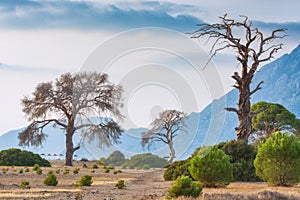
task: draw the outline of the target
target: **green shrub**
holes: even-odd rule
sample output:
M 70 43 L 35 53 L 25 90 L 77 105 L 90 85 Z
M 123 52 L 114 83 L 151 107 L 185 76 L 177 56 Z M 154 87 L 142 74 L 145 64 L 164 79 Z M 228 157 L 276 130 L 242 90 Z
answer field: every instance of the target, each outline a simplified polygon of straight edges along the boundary
M 101 161 L 107 165 L 111 164 L 115 166 L 121 166 L 126 160 L 124 154 L 117 150 L 110 154 L 108 158 L 104 160 L 102 159 Z
M 21 174 L 25 171 L 22 169 L 20 169 L 19 172 Z
M 209 148 L 204 148 L 199 151 L 198 154 L 191 159 L 191 166 L 188 168 L 194 180 L 200 181 L 205 187 L 222 187 L 228 185 L 232 181 L 233 177 L 232 164 L 230 163 L 230 159 L 228 155 L 227 155 L 221 150 L 214 147 L 207 147 Z
M 40 168 L 36 170 L 36 173 L 39 175 L 43 174 L 42 173 L 42 169 Z
M 98 169 L 99 168 L 97 164 L 93 164 L 92 167 L 92 169 Z
M 95 170 L 91 170 L 91 173 L 95 173 Z
M 40 170 L 40 168 L 39 164 L 34 164 L 33 169 L 33 171 L 37 171 L 39 168 Z
M 182 177 L 178 177 L 178 178 L 171 186 L 167 191 L 167 199 L 170 199 L 175 198 L 180 196 L 191 197 L 198 197 L 202 192 L 202 186 L 193 182 L 191 178 L 187 176 L 180 176 Z
M 80 170 L 80 168 L 77 168 L 73 170 L 73 174 L 78 174 Z
M 125 188 L 126 187 L 125 182 L 124 180 L 118 180 L 118 181 L 115 186 L 116 188 L 121 189 Z
M 82 186 L 91 186 L 93 182 L 92 180 L 92 176 L 88 175 L 84 175 L 84 177 L 83 175 L 79 181 L 79 185 Z
M 192 177 L 188 169 L 190 165 L 190 161 L 189 159 L 187 160 L 177 161 L 172 163 L 172 164 L 168 166 L 168 167 L 165 171 L 163 176 L 166 181 L 173 180 L 175 180 L 179 177 L 183 175 L 192 178 Z
M 144 164 L 142 168 L 142 169 L 147 170 L 151 169 L 150 168 L 150 165 L 148 164 Z
M 110 164 L 108 167 L 108 169 L 115 169 L 114 165 Z
M 56 172 L 56 174 L 60 174 L 61 169 L 57 169 Z
M 53 171 L 49 171 L 47 176 L 44 180 L 44 184 L 48 186 L 56 186 L 58 183 L 56 176 L 54 175 Z
M 27 181 L 22 181 L 19 187 L 23 189 L 30 189 L 31 187 L 29 182 Z
M 296 136 L 292 135 L 290 136 L 286 133 L 277 132 L 258 148 L 258 152 L 255 160 L 254 165 L 256 169 L 256 174 L 271 185 L 288 186 L 297 184 L 300 180 L 300 140 Z
M 105 170 L 105 173 L 109 173 L 110 171 L 109 167 L 108 169 L 107 167 Z
M 69 168 L 65 168 L 63 172 L 64 175 L 69 174 L 70 170 Z
M 234 181 L 238 181 L 255 182 L 260 181 L 259 177 L 256 175 L 254 165 L 254 160 L 256 156 L 257 152 L 253 145 L 245 143 L 246 142 L 233 140 L 229 142 L 223 142 L 217 145 L 217 149 L 218 148 L 222 150 L 229 156 L 230 156 L 230 162 L 232 163 L 233 167 L 233 177 Z
M 0 151 L 0 166 L 32 166 L 35 164 L 39 164 L 39 166 L 51 167 L 49 166 L 51 166 L 50 162 L 40 157 L 40 155 L 27 151 L 22 151 L 19 149 L 14 148 L 10 148 L 10 149 Z
M 128 160 L 122 165 L 132 169 L 136 168 L 140 168 L 142 169 L 145 164 L 147 164 L 151 167 L 149 168 L 163 168 L 167 166 L 168 166 L 168 164 L 167 160 L 156 155 L 154 155 L 150 153 L 145 153 L 147 154 L 141 154 L 135 155 L 130 158 L 130 160 Z
M 26 167 L 24 171 L 25 172 L 30 172 L 29 168 Z

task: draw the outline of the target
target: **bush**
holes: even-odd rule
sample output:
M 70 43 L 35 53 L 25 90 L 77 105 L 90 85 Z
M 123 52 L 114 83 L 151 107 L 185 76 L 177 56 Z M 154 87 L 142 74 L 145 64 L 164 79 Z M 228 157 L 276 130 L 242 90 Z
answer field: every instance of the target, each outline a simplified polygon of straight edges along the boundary
M 158 157 L 157 155 L 154 155 L 150 153 L 145 153 L 147 154 L 140 154 L 132 156 L 130 160 L 128 160 L 124 163 L 122 167 L 127 167 L 131 169 L 135 168 L 139 168 L 142 169 L 145 164 L 147 164 L 151 167 L 149 168 L 163 168 L 169 165 L 166 159 Z
M 259 177 L 256 175 L 254 165 L 253 163 L 256 156 L 257 152 L 253 145 L 248 144 L 242 141 L 238 141 L 234 140 L 233 141 L 227 142 L 223 142 L 217 145 L 217 149 L 218 148 L 222 150 L 229 156 L 230 156 L 230 162 L 232 163 L 233 167 L 233 179 L 234 181 L 238 181 L 255 182 L 260 181 Z
M 44 184 L 48 186 L 56 186 L 58 183 L 56 176 L 54 175 L 53 171 L 49 171 L 47 176 L 44 180 Z
M 122 188 L 126 187 L 125 182 L 124 180 L 118 180 L 118 181 L 115 186 L 115 187 L 119 189 L 124 189 Z
M 36 173 L 39 175 L 43 174 L 42 173 L 42 168 L 41 170 L 40 168 L 36 170 Z
M 92 169 L 98 169 L 99 168 L 97 164 L 93 164 L 92 167 Z
M 209 148 L 204 148 L 199 151 L 198 154 L 191 159 L 191 166 L 188 168 L 194 180 L 200 181 L 205 187 L 222 187 L 228 185 L 232 181 L 233 177 L 232 164 L 230 163 L 230 159 L 228 155 L 227 155 L 221 150 L 214 147 L 207 147 Z
M 64 175 L 69 174 L 70 170 L 69 168 L 65 168 L 63 172 Z
M 109 167 L 108 169 L 107 167 L 105 170 L 105 173 L 109 173 L 110 171 Z
M 258 152 L 255 160 L 254 165 L 256 169 L 256 174 L 271 185 L 285 186 L 289 186 L 297 184 L 300 180 L 300 140 L 296 136 L 292 135 L 290 136 L 286 133 L 277 132 L 258 148 Z
M 29 182 L 27 181 L 22 181 L 19 187 L 23 189 L 30 189 L 31 187 Z
M 188 169 L 190 165 L 190 160 L 181 160 L 183 161 L 178 161 L 174 162 L 170 165 L 168 167 L 165 171 L 163 176 L 166 181 L 173 180 L 175 180 L 179 177 L 183 175 L 192 178 L 192 177 Z
M 80 168 L 77 168 L 73 170 L 74 175 L 75 174 L 78 174 L 80 170 Z
M 25 171 L 22 169 L 20 169 L 19 172 L 21 174 Z
M 22 151 L 19 149 L 13 148 L 11 148 L 6 150 L 0 151 L 0 166 L 34 166 L 32 165 L 37 164 L 40 166 L 50 167 L 51 166 L 50 162 L 40 157 L 40 155 L 27 151 Z
M 149 170 L 150 169 L 150 165 L 149 164 L 145 164 L 144 166 L 143 164 L 143 170 Z
M 24 171 L 25 172 L 30 172 L 29 168 L 26 167 Z
M 124 154 L 117 150 L 110 154 L 108 158 L 104 160 L 103 159 L 101 161 L 103 162 L 104 161 L 104 164 L 108 165 L 111 164 L 115 166 L 121 166 L 126 160 Z
M 191 178 L 187 176 L 180 176 L 182 177 L 178 177 L 178 178 L 171 186 L 167 191 L 167 199 L 170 199 L 175 198 L 180 196 L 191 197 L 198 197 L 202 192 L 202 186 L 193 182 Z
M 79 185 L 82 186 L 91 186 L 93 182 L 92 180 L 92 176 L 88 175 L 84 175 L 84 177 L 83 175 L 79 181 Z
M 37 171 L 39 168 L 40 170 L 40 168 L 39 164 L 34 164 L 33 169 L 33 171 Z

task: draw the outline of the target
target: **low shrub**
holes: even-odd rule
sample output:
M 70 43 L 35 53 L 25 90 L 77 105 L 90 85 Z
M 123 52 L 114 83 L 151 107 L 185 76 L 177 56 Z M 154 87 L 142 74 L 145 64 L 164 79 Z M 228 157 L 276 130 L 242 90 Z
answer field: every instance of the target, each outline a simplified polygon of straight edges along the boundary
M 44 159 L 37 154 L 27 151 L 23 151 L 19 149 L 14 148 L 10 148 L 10 149 L 0 151 L 0 166 L 34 166 L 32 165 L 37 164 L 40 166 L 50 167 L 51 166 L 50 162 Z
M 73 170 L 73 174 L 78 174 L 80 170 L 80 168 L 77 168 Z
M 149 164 L 144 164 L 142 168 L 144 170 L 149 170 L 151 168 Z
M 36 173 L 39 175 L 43 174 L 42 173 L 42 169 L 40 168 L 36 170 Z
M 88 175 L 83 175 L 85 176 L 82 176 L 78 183 L 80 187 L 81 186 L 91 186 L 93 182 L 92 180 L 92 176 Z
M 181 196 L 187 197 L 191 197 L 195 198 L 199 196 L 202 192 L 203 187 L 201 185 L 194 182 L 193 181 L 190 177 L 186 176 L 180 176 L 182 177 L 178 177 L 176 180 L 167 191 L 167 199 L 170 199 L 175 198 Z
M 98 169 L 99 168 L 97 164 L 93 164 L 92 167 L 92 169 Z
M 33 171 L 37 171 L 39 168 L 40 170 L 40 168 L 39 164 L 34 164 L 33 169 Z
M 49 171 L 47 176 L 44 180 L 43 183 L 48 186 L 56 186 L 58 183 L 57 179 L 53 172 L 54 171 Z
M 190 167 L 190 161 L 189 159 L 187 160 L 177 161 L 172 163 L 172 164 L 168 166 L 168 167 L 165 171 L 163 176 L 166 181 L 172 180 L 176 180 L 179 177 L 183 175 L 192 178 L 191 174 L 190 173 L 188 168 Z
M 116 188 L 121 189 L 125 188 L 126 187 L 125 182 L 124 180 L 118 180 L 118 181 L 115 186 Z
M 19 187 L 22 189 L 30 189 L 31 187 L 29 182 L 27 181 L 22 181 Z
M 156 155 L 154 155 L 150 153 L 145 153 L 147 154 L 141 154 L 135 155 L 133 156 L 122 165 L 122 167 L 131 169 L 138 168 L 142 169 L 145 164 L 149 165 L 151 169 L 152 168 L 163 168 L 167 166 L 168 166 L 168 164 L 167 160 Z

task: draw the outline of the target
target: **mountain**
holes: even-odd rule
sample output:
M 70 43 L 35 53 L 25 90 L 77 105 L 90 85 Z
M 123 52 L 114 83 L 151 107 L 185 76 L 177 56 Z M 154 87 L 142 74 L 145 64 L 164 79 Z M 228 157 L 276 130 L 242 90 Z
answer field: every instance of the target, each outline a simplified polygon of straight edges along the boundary
M 238 96 L 238 91 L 233 89 L 221 98 L 215 100 L 199 113 L 191 113 L 187 120 L 187 133 L 180 134 L 175 139 L 174 143 L 177 159 L 183 159 L 191 155 L 195 149 L 200 146 L 219 143 L 221 141 L 227 141 L 236 138 L 234 128 L 239 124 L 235 113 L 226 112 L 223 107 L 236 107 Z M 290 53 L 284 55 L 278 59 L 264 66 L 258 71 L 254 77 L 252 86 L 254 87 L 261 81 L 265 81 L 261 89 L 251 97 L 251 102 L 254 103 L 263 100 L 269 102 L 277 103 L 281 104 L 300 118 L 300 45 Z M 109 148 L 98 148 L 96 141 L 89 143 L 85 141 L 80 150 L 75 152 L 78 159 L 84 157 L 90 159 L 97 159 L 100 157 L 106 157 L 115 150 L 120 150 L 128 157 L 140 153 L 151 152 L 164 157 L 167 157 L 169 153 L 168 146 L 158 143 L 153 145 L 151 149 L 144 149 L 141 145 L 141 133 L 148 130 L 144 128 L 126 130 L 121 138 L 121 143 L 115 144 Z M 45 130 L 49 135 L 43 147 L 28 147 L 24 149 L 38 153 L 51 154 L 50 158 L 54 158 L 52 154 L 64 154 L 65 150 L 65 137 L 63 131 L 57 127 L 48 126 Z M 0 150 L 15 147 L 19 148 L 17 136 L 21 129 L 19 130 L 11 131 L 0 136 Z M 82 139 L 78 136 L 74 138 L 74 145 Z

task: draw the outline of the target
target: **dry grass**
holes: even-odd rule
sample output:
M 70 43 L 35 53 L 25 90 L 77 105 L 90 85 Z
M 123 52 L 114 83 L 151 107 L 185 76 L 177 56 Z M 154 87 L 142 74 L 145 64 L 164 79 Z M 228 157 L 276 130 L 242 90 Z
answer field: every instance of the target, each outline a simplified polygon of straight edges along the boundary
M 66 168 L 61 161 L 54 161 L 51 168 L 46 168 L 42 167 L 43 175 L 37 175 L 30 166 L 30 172 L 19 173 L 20 169 L 25 169 L 25 167 L 0 167 L 0 199 L 59 199 L 63 200 L 68 199 L 74 199 L 78 193 L 84 199 L 90 200 L 97 199 L 103 199 L 126 200 L 135 199 L 139 200 L 146 199 L 165 199 L 166 190 L 170 187 L 171 182 L 164 182 L 163 175 L 164 170 L 160 169 L 142 170 L 134 170 L 132 169 L 122 170 L 124 173 L 114 174 L 112 169 L 110 173 L 105 173 L 103 168 L 96 169 L 92 169 L 92 165 L 96 162 L 90 162 L 86 163 L 89 168 L 82 168 L 82 162 L 76 162 L 74 167 L 67 167 L 69 170 L 69 174 L 62 174 Z M 196 200 L 240 200 L 269 199 L 285 199 L 300 200 L 300 186 L 288 187 L 269 187 L 264 183 L 232 183 L 225 188 L 203 188 L 203 194 Z M 93 175 L 93 184 L 89 187 L 74 187 L 73 184 L 86 174 Z M 43 181 L 50 169 L 54 172 L 59 182 L 56 187 L 48 186 L 43 185 Z M 114 187 L 116 182 L 121 179 L 125 180 L 126 188 L 121 190 Z M 32 189 L 20 189 L 18 186 L 24 180 L 29 181 Z M 73 174 L 73 170 L 77 168 L 81 168 L 78 174 Z M 10 168 L 4 175 L 1 168 Z M 190 198 L 178 198 L 178 200 L 187 200 Z M 60 169 L 60 174 L 55 173 L 57 169 Z

